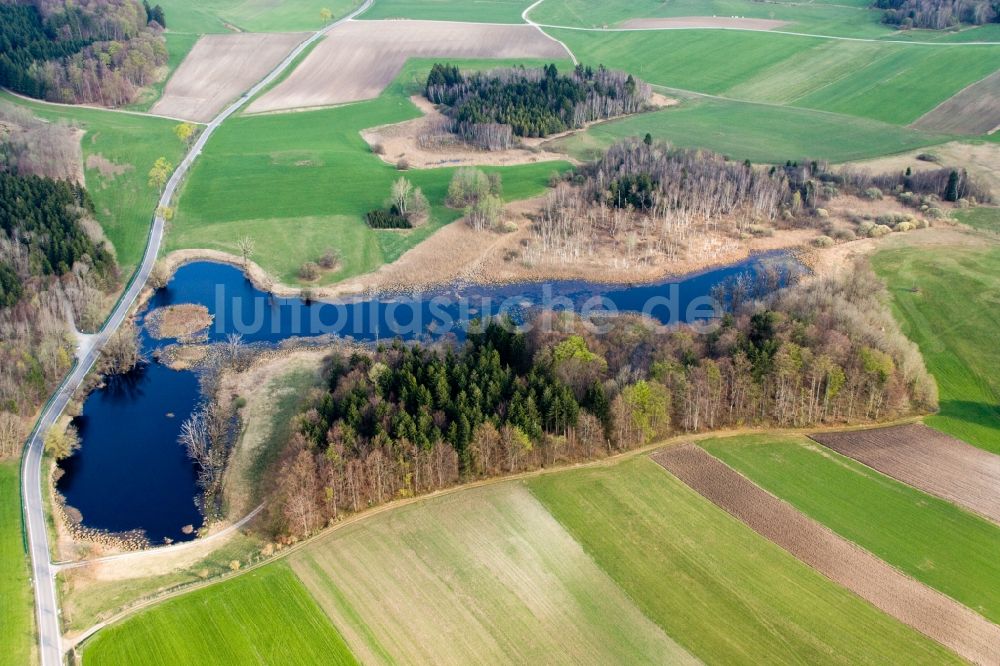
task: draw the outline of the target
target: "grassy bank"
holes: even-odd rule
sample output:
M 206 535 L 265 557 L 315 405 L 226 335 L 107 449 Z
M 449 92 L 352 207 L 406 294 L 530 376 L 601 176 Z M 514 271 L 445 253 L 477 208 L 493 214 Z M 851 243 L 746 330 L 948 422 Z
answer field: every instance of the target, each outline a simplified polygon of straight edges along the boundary
M 879 252 L 873 259 L 874 270 L 889 284 L 894 312 L 907 336 L 916 342 L 939 387 L 940 412 L 926 419 L 927 424 L 989 451 L 1000 453 L 1000 380 L 994 370 L 1000 366 L 1000 349 L 994 340 L 1000 324 L 1000 245 L 984 239 L 981 243 L 964 247 L 904 248 Z
M 334 20 L 341 18 L 362 3 L 358 0 L 285 0 L 281 2 L 266 0 L 162 0 L 158 3 L 164 8 L 168 28 L 172 31 L 198 34 L 231 32 L 235 29 L 250 32 L 283 32 L 314 31 L 320 29 L 324 24 L 320 14 L 320 9 L 327 8 L 332 12 Z
M 33 599 L 29 578 L 28 560 L 23 541 L 19 474 L 20 470 L 18 460 L 0 462 L 0 632 L 3 648 L 0 652 L 0 665 L 20 666 L 31 662 L 35 641 Z

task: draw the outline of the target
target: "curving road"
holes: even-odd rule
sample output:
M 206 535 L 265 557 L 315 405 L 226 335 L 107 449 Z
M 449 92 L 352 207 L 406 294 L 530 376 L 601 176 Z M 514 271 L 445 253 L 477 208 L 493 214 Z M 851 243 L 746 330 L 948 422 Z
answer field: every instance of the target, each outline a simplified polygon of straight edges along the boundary
M 32 566 L 32 581 L 35 597 L 41 666 L 56 666 L 64 662 L 55 576 L 57 568 L 51 560 L 42 494 L 43 437 L 48 428 L 57 420 L 91 368 L 96 362 L 105 343 L 126 318 L 148 279 L 157 258 L 165 228 L 165 220 L 159 214 L 155 214 L 142 262 L 100 331 L 90 339 L 90 344 L 82 349 L 77 362 L 44 408 L 28 441 L 22 467 L 23 508 Z M 336 26 L 351 19 L 368 8 L 374 0 L 367 0 L 350 14 L 315 33 L 299 45 L 263 79 L 209 122 L 171 176 L 158 202 L 158 208 L 169 206 L 177 189 L 188 171 L 215 130 L 254 96 L 280 76 L 302 52 Z

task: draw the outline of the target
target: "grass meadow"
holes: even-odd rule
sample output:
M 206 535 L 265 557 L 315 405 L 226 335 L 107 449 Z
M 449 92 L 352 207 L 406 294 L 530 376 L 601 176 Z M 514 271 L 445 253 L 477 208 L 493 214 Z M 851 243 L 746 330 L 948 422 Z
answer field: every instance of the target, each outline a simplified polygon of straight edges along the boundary
M 647 457 L 637 457 L 616 465 L 545 475 L 528 482 L 533 493 L 570 532 L 594 560 L 643 610 L 682 646 L 706 663 L 944 663 L 958 660 L 940 646 L 879 611 L 760 536 L 677 480 Z
M 720 30 L 686 30 L 627 32 L 588 32 L 554 29 L 550 33 L 567 44 L 580 60 L 627 70 L 655 84 L 741 99 L 788 104 L 899 124 L 910 123 L 961 89 L 993 72 L 1000 57 L 1000 45 L 968 46 L 938 46 L 837 41 L 814 37 L 756 32 L 739 32 Z
M 413 19 L 494 23 L 522 23 L 521 14 L 534 0 L 378 0 L 359 18 L 372 20 L 383 19 Z
M 340 251 L 341 267 L 321 279 L 327 283 L 364 273 L 396 258 L 445 224 L 459 218 L 460 212 L 443 206 L 453 167 L 400 172 L 373 153 L 358 133 L 365 128 L 415 118 L 419 112 L 407 98 L 430 67 L 429 61 L 412 62 L 378 99 L 328 109 L 232 118 L 217 131 L 194 167 L 179 198 L 177 213 L 166 241 L 166 249 L 208 248 L 237 253 L 237 239 L 248 234 L 257 240 L 254 259 L 283 282 L 295 284 L 301 263 L 316 260 L 328 247 Z M 368 210 L 383 205 L 392 182 L 402 175 L 421 188 L 432 205 L 431 220 L 420 228 L 405 231 L 371 230 L 362 218 Z M 543 162 L 515 167 L 483 168 L 502 174 L 506 201 L 514 201 L 542 193 L 552 170 L 569 168 L 566 162 Z M 463 66 L 482 66 L 502 63 L 465 62 Z
M 802 436 L 757 435 L 744 437 L 704 440 L 698 444 L 754 482 L 842 536 L 864 548 L 906 574 L 950 596 L 994 622 L 1000 621 L 1000 589 L 994 583 L 1000 576 L 1000 563 L 995 556 L 1000 543 L 1000 527 L 961 509 L 949 502 L 923 493 L 823 447 Z
M 175 121 L 154 117 L 84 108 L 76 108 L 26 101 L 0 90 L 0 103 L 10 103 L 30 109 L 35 115 L 46 120 L 70 123 L 85 131 L 81 141 L 84 160 L 92 157 L 105 160 L 112 169 L 85 168 L 86 186 L 96 205 L 97 218 L 115 249 L 123 275 L 127 277 L 140 260 L 145 246 L 159 192 L 148 184 L 148 172 L 158 157 L 163 157 L 176 166 L 187 148 L 174 134 Z
M 892 308 L 905 334 L 917 344 L 939 387 L 939 412 L 924 420 L 928 425 L 995 453 L 1000 453 L 1000 378 L 995 371 L 1000 365 L 1000 348 L 996 343 L 996 331 L 1000 329 L 1000 245 L 985 238 L 978 245 L 958 247 L 904 248 L 880 251 L 871 260 L 877 273 L 888 285 L 892 298 Z
M 314 31 L 323 27 L 324 23 L 320 15 L 320 9 L 327 8 L 332 12 L 334 20 L 342 17 L 361 4 L 360 0 L 285 0 L 278 2 L 271 0 L 158 0 L 164 10 L 169 31 L 199 34 L 233 32 L 226 24 L 247 32 L 283 32 Z
M 582 160 L 592 159 L 617 140 L 647 133 L 678 146 L 710 149 L 738 160 L 748 159 L 761 163 L 778 163 L 805 158 L 842 162 L 898 153 L 943 142 L 946 138 L 881 122 L 812 110 L 710 98 L 690 98 L 682 101 L 682 105 L 595 125 L 585 131 L 553 141 L 552 146 Z
M 994 233 L 1000 233 L 1000 207 L 978 207 L 980 208 L 960 209 L 953 211 L 952 216 L 960 222 L 977 229 Z
M 356 664 L 355 659 L 336 630 L 297 578 L 284 563 L 278 563 L 164 602 L 103 630 L 83 646 L 83 660 L 89 664 L 230 664 L 253 663 L 288 664 Z
M 608 578 L 522 484 L 514 482 L 471 489 L 398 508 L 341 529 L 291 556 L 290 564 L 341 631 L 359 660 L 366 663 L 462 663 L 470 659 L 482 663 L 639 663 L 655 655 L 667 663 L 692 662 L 689 656 L 638 610 L 629 598 Z
M 0 462 L 0 633 L 4 650 L 0 650 L 0 666 L 18 666 L 31 663 L 35 640 L 32 591 L 29 580 L 28 560 L 23 541 L 19 475 L 20 471 L 18 460 Z

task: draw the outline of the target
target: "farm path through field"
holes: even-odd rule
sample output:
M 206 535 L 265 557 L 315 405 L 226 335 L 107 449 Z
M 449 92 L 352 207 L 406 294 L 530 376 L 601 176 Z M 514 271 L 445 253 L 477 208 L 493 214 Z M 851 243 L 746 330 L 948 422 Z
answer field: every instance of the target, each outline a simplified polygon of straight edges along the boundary
M 974 663 L 994 663 L 1000 651 L 1000 628 L 963 605 L 900 572 L 869 552 L 848 541 L 761 488 L 694 444 L 683 444 L 652 454 L 652 459 L 693 489 L 763 536 L 780 546 L 827 577 L 854 592 L 891 616 L 944 645 Z
M 1000 524 L 1000 457 L 921 424 L 906 425 L 860 431 L 819 433 L 810 435 L 812 439 L 841 454 L 854 459 L 880 472 L 923 491 L 950 501 Z

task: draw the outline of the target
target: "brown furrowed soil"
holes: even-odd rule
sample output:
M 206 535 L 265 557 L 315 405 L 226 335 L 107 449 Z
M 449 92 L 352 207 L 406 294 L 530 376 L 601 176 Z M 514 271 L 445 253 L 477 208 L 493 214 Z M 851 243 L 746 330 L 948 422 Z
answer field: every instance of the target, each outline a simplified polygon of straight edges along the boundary
M 395 78 L 407 59 L 418 57 L 465 58 L 568 58 L 564 47 L 531 25 L 500 25 L 404 20 L 387 21 L 349 21 L 331 30 L 326 37 L 287 78 L 247 107 L 250 113 L 328 106 L 374 98 Z
M 964 134 L 977 135 L 991 133 L 1000 127 L 1000 70 L 985 78 L 963 89 L 928 112 L 915 121 L 912 126 L 919 129 L 951 134 Z
M 229 102 L 237 97 L 272 70 L 293 48 L 307 37 L 307 33 L 280 33 L 272 34 L 241 33 L 233 34 L 208 35 L 201 37 L 167 83 L 162 97 L 151 108 L 151 113 L 170 116 L 198 122 L 208 122 Z
M 779 20 L 751 18 L 695 16 L 689 17 L 659 18 L 644 18 L 630 19 L 620 23 L 617 27 L 629 29 L 678 29 L 701 28 L 725 28 L 751 30 L 772 30 L 788 25 L 787 21 Z
M 872 430 L 813 434 L 811 438 L 821 444 L 918 489 L 950 501 L 1000 524 L 1000 457 L 921 424 L 911 424 Z
M 694 444 L 684 444 L 653 454 L 652 458 L 686 484 L 752 528 L 824 575 L 854 592 L 891 616 L 939 642 L 975 664 L 995 663 L 1000 652 L 1000 628 L 959 603 L 904 575 L 867 551 L 844 539 L 759 487 Z

